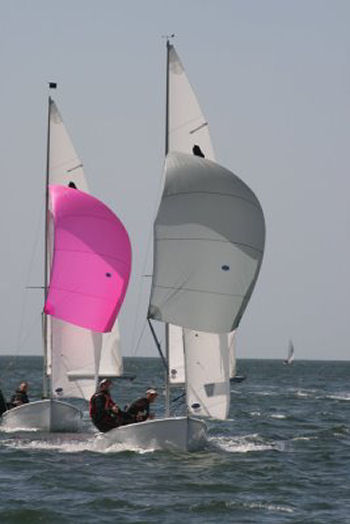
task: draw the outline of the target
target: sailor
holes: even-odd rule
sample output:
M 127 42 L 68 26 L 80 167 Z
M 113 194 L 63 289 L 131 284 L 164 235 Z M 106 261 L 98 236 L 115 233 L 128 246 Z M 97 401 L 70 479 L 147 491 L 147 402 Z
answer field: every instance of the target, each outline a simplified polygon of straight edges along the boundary
M 9 405 L 9 409 L 14 408 L 26 403 L 30 402 L 27 394 L 28 387 L 28 383 L 25 381 L 23 381 L 16 390 L 15 394 L 12 396 Z
M 125 423 L 136 422 L 142 422 L 148 419 L 154 419 L 154 414 L 150 412 L 150 404 L 156 400 L 158 394 L 156 388 L 151 387 L 146 390 L 146 396 L 136 400 L 130 405 L 126 411 L 124 419 L 125 419 Z
M 112 384 L 110 379 L 106 378 L 101 381 L 95 394 L 91 397 L 89 413 L 93 423 L 101 432 L 106 432 L 123 424 L 123 412 L 119 407 L 112 399 L 109 390 Z

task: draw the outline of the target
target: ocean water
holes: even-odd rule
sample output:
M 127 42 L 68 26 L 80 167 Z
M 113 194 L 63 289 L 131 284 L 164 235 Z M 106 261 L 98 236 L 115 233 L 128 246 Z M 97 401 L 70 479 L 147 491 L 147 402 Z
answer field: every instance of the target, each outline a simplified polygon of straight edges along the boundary
M 31 432 L 0 432 L 0 524 L 15 523 L 172 523 L 298 523 L 309 524 L 350 523 L 350 362 L 332 362 L 296 361 L 293 366 L 284 366 L 281 361 L 261 360 L 240 360 L 239 372 L 248 376 L 244 382 L 232 385 L 230 419 L 224 422 L 208 421 L 209 443 L 205 450 L 193 453 L 178 453 L 155 450 L 145 451 L 114 446 L 106 451 L 96 450 L 95 433 L 87 418 L 80 434 L 43 434 Z M 158 359 L 126 359 L 126 370 L 138 376 L 132 384 L 121 380 L 112 390 L 114 399 L 122 405 L 140 395 L 149 384 L 161 388 L 163 373 Z M 14 360 L 0 356 L 1 387 L 8 397 L 20 380 L 27 379 L 30 383 L 30 395 L 32 399 L 40 397 L 42 360 L 38 357 L 21 357 Z M 177 414 L 182 413 L 184 409 L 181 399 L 173 404 Z M 162 412 L 162 395 L 154 408 L 158 415 Z M 78 402 L 86 412 L 88 406 Z

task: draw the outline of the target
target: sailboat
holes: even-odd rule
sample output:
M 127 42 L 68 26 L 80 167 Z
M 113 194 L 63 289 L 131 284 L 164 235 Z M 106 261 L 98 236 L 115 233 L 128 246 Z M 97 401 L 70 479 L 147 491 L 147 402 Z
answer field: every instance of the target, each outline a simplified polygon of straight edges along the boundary
M 76 398 L 89 399 L 96 389 L 96 383 L 100 374 L 105 373 L 111 376 L 122 372 L 122 363 L 119 357 L 119 328 L 116 320 L 110 333 L 105 334 L 54 316 L 44 315 L 43 338 L 44 353 L 43 392 L 44 400 L 32 402 L 5 412 L 2 418 L 3 424 L 8 428 L 35 429 L 45 431 L 65 431 L 72 432 L 80 429 L 81 411 L 74 406 L 62 401 L 63 398 Z M 81 190 L 87 193 L 88 188 L 82 164 L 75 150 L 54 100 L 49 95 L 48 106 L 48 132 L 46 186 L 45 263 L 45 296 L 47 296 L 49 277 L 54 260 L 57 238 L 49 196 L 52 187 L 70 188 L 73 192 Z M 91 216 L 86 227 L 92 231 L 101 225 Z M 94 208 L 90 203 L 91 209 L 86 208 L 87 218 Z M 85 237 L 85 243 L 93 245 L 93 240 Z M 109 239 L 114 246 L 115 238 Z M 56 84 L 50 84 L 50 88 L 55 88 Z M 67 258 L 67 264 L 74 263 Z M 82 268 L 86 261 L 82 260 Z M 99 256 L 97 251 L 93 256 Z
M 288 347 L 288 353 L 287 358 L 283 361 L 285 365 L 292 365 L 295 357 L 295 352 L 293 343 L 290 339 Z
M 165 418 L 151 420 L 114 429 L 102 436 L 109 445 L 116 442 L 146 447 L 174 448 L 188 450 L 200 447 L 206 442 L 206 425 L 202 417 L 226 418 L 230 407 L 228 335 L 237 328 L 253 290 L 261 265 L 264 247 L 265 231 L 264 219 L 260 203 L 246 184 L 230 171 L 216 163 L 208 131 L 208 126 L 173 45 L 167 39 L 167 71 L 165 173 L 164 189 L 154 226 L 154 264 L 148 318 L 151 329 L 165 369 L 166 392 L 165 397 Z M 170 414 L 170 384 L 185 384 L 187 416 L 177 417 Z M 151 320 L 159 320 L 166 328 L 166 347 L 164 356 Z

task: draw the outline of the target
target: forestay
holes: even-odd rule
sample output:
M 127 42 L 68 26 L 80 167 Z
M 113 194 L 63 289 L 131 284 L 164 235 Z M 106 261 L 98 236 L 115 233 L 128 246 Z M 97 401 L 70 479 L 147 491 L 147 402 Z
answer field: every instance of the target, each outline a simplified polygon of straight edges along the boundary
M 149 317 L 191 329 L 214 333 L 230 332 L 237 327 L 254 287 L 262 260 L 265 235 L 264 216 L 260 205 L 254 194 L 244 182 L 231 172 L 215 163 L 197 156 L 180 153 L 169 153 L 165 165 L 165 187 L 155 223 L 154 267 L 149 312 Z

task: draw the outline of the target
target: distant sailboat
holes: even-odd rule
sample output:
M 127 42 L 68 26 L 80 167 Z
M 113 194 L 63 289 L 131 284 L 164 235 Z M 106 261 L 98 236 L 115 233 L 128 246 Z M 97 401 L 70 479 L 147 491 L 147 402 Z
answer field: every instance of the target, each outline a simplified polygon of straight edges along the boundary
M 103 435 L 103 440 L 108 443 L 130 443 L 144 447 L 154 446 L 186 449 L 193 449 L 203 444 L 207 425 L 195 415 L 222 418 L 227 417 L 230 397 L 228 336 L 238 325 L 252 293 L 260 268 L 264 249 L 265 227 L 261 206 L 252 191 L 235 175 L 215 162 L 206 122 L 174 47 L 167 41 L 166 149 L 164 190 L 154 225 L 154 266 L 148 317 L 151 329 L 165 367 L 166 381 L 166 401 L 165 418 L 147 421 L 114 429 Z M 175 417 L 170 414 L 169 385 L 185 383 L 187 416 Z M 164 356 L 151 323 L 152 319 L 162 322 L 166 331 L 166 350 Z
M 288 353 L 287 357 L 284 361 L 284 364 L 287 365 L 292 365 L 294 361 L 295 356 L 295 352 L 293 343 L 290 339 L 288 349 Z
M 33 428 L 46 431 L 75 431 L 79 429 L 79 424 L 82 414 L 75 406 L 62 402 L 63 398 L 78 398 L 89 399 L 95 390 L 98 377 L 101 357 L 111 344 L 110 339 L 119 340 L 119 333 L 117 324 L 107 327 L 113 330 L 111 334 L 103 335 L 99 330 L 90 328 L 89 322 L 84 325 L 68 320 L 61 314 L 57 316 L 57 305 L 61 307 L 61 299 L 53 310 L 50 299 L 44 310 L 51 315 L 44 315 L 43 343 L 44 355 L 43 390 L 44 400 L 32 402 L 7 411 L 1 418 L 6 427 Z M 61 242 L 64 235 L 58 233 L 58 224 L 64 219 L 64 210 L 70 201 L 70 213 L 74 216 L 78 208 L 82 208 L 81 190 L 87 193 L 87 185 L 81 161 L 76 153 L 53 98 L 49 97 L 48 114 L 48 135 L 46 189 L 45 266 L 45 296 L 52 293 L 52 280 L 49 287 L 49 277 L 59 280 L 58 287 L 62 286 L 61 277 L 69 267 L 69 277 L 64 286 L 76 286 L 73 294 L 65 296 L 63 302 L 64 307 L 74 303 L 74 296 L 78 297 L 84 286 L 79 280 L 79 274 L 72 274 L 76 256 L 72 246 L 76 242 L 81 253 L 85 253 L 89 244 L 91 249 L 90 255 L 81 259 L 79 273 L 83 274 L 89 258 L 100 258 L 94 232 L 98 227 L 101 235 L 109 233 L 101 227 L 101 221 L 92 215 L 99 207 L 91 196 L 90 205 L 85 202 L 86 224 L 77 217 L 76 221 L 80 223 L 80 231 L 72 231 L 68 255 L 63 260 L 61 251 L 57 249 L 59 239 Z M 65 237 L 68 238 L 69 224 L 67 220 Z M 62 265 L 57 273 L 57 262 L 60 258 Z M 109 242 L 115 245 L 116 238 L 109 238 Z M 91 239 L 83 228 L 91 231 Z M 93 293 L 98 295 L 98 290 L 94 288 Z M 52 271 L 56 265 L 56 276 Z M 108 345 L 104 340 L 108 336 Z M 110 278 L 114 278 L 112 270 Z

